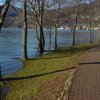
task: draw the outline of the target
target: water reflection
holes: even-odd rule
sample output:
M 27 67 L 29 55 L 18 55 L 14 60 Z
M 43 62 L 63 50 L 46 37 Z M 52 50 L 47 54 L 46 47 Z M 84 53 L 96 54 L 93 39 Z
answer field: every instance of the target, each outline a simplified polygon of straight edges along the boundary
M 2 76 L 10 74 L 15 72 L 16 71 L 21 69 L 23 65 L 22 62 L 20 62 L 14 59 L 11 59 L 5 56 L 0 56 L 0 72 Z

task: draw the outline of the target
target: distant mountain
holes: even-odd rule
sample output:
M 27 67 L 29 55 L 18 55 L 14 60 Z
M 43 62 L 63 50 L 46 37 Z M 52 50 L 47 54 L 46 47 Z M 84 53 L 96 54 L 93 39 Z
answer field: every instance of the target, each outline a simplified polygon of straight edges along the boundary
M 4 24 L 4 27 L 19 27 L 17 28 L 21 27 L 22 23 L 22 8 L 15 7 L 17 8 L 10 7 L 7 14 Z M 87 9 L 85 9 L 87 10 L 83 12 L 80 19 L 77 19 L 81 22 L 82 21 L 84 23 L 88 22 L 87 21 L 87 19 L 83 19 L 85 18 L 83 17 L 88 18 L 87 15 L 88 17 L 90 13 L 91 13 L 91 9 L 90 8 L 93 6 L 94 9 L 92 9 L 93 10 L 95 11 L 93 11 L 92 12 L 94 12 L 95 18 L 95 20 L 98 16 L 98 8 L 96 3 L 98 2 L 92 2 L 91 5 L 87 4 L 81 4 L 78 9 L 78 11 L 80 11 L 85 8 L 84 7 L 85 5 Z M 67 17 L 66 12 L 62 12 L 64 13 L 61 13 L 61 19 L 60 17 L 61 23 L 62 27 L 64 24 L 65 26 L 68 21 Z M 28 22 L 28 27 L 33 27 L 32 22 L 31 24 L 32 20 L 33 20 L 33 24 L 34 22 L 33 17 L 31 17 L 31 13 L 32 12 L 28 11 L 28 18 L 29 24 Z M 74 17 L 75 12 L 75 8 L 76 10 L 75 6 L 71 6 L 68 8 L 62 8 L 63 11 L 63 9 L 67 11 L 68 10 L 72 11 Z M 51 10 L 52 16 L 55 12 L 55 10 Z M 48 11 L 46 11 L 47 16 L 48 15 Z M 44 23 L 48 23 L 46 21 L 46 19 Z M 29 21 L 30 19 L 31 21 L 31 22 Z
M 21 20 L 22 16 L 21 18 L 22 14 L 22 9 L 20 8 L 15 7 L 17 8 L 15 8 L 11 7 L 10 6 L 6 16 L 6 19 L 5 19 L 3 27 L 21 27 L 21 21 L 22 19 Z
M 16 17 L 18 15 L 16 13 L 12 7 L 10 7 L 6 16 L 7 17 Z
M 10 12 L 7 14 L 7 17 L 16 17 L 18 15 L 16 13 Z

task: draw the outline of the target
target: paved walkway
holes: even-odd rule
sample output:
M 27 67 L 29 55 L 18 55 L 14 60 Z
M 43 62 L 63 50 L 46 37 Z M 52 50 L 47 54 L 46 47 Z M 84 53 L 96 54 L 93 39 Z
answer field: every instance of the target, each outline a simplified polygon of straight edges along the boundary
M 69 98 L 68 100 L 100 100 L 100 47 L 95 47 L 97 48 L 94 48 L 88 51 L 85 56 L 81 62 L 79 67 L 77 71 L 74 79 L 73 82 L 72 86 L 70 91 Z

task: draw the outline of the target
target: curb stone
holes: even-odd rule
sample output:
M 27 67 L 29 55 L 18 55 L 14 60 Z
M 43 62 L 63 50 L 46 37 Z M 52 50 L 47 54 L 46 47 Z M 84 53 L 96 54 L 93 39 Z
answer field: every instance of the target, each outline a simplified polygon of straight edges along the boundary
M 70 91 L 74 78 L 79 66 L 81 66 L 79 64 L 85 56 L 84 54 L 80 59 L 78 65 L 77 63 L 76 68 L 71 71 L 71 73 L 69 73 L 67 80 L 66 79 L 64 87 L 63 92 L 62 90 L 60 97 L 56 100 L 68 100 L 68 99 L 70 92 Z M 86 51 L 86 53 L 87 53 L 87 52 Z
M 56 100 L 66 100 L 64 99 L 68 100 L 69 91 L 71 87 L 72 83 L 73 78 L 74 80 L 75 73 L 77 69 L 78 68 L 74 69 L 68 76 L 68 79 L 66 80 L 64 88 L 62 92 L 61 91 L 61 96 Z

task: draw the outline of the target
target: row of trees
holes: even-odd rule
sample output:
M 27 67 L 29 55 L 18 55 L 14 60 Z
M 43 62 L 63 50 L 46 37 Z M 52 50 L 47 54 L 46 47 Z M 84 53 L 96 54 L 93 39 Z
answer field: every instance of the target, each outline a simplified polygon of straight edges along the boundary
M 88 0 L 88 3 L 87 0 L 20 0 L 18 1 L 15 2 L 21 2 L 19 3 L 23 5 L 23 19 L 22 23 L 23 29 L 23 35 L 22 33 L 23 39 L 23 44 L 22 42 L 23 50 L 23 60 L 26 60 L 27 58 L 27 23 L 32 24 L 32 25 L 36 30 L 38 42 L 38 49 L 40 54 L 44 52 L 45 40 L 44 33 L 43 29 L 45 28 L 49 28 L 51 30 L 52 28 L 55 30 L 54 35 L 54 48 L 57 48 L 57 29 L 60 27 L 66 27 L 66 26 L 70 28 L 72 33 L 72 46 L 76 45 L 75 44 L 75 39 L 76 29 L 79 27 L 87 26 L 90 30 L 91 33 L 92 28 L 96 27 L 99 25 L 99 21 L 97 16 L 99 16 L 97 13 L 97 5 L 95 1 L 97 1 L 98 0 L 92 1 L 94 0 Z M 4 5 L 0 7 L 0 27 L 2 27 L 3 23 L 9 7 L 12 0 L 6 0 Z M 49 34 L 51 37 L 51 31 L 50 34 Z M 39 32 L 37 31 L 38 29 L 39 31 Z

